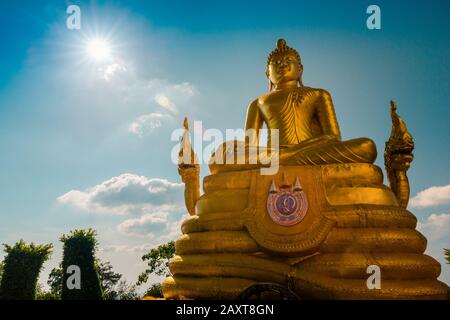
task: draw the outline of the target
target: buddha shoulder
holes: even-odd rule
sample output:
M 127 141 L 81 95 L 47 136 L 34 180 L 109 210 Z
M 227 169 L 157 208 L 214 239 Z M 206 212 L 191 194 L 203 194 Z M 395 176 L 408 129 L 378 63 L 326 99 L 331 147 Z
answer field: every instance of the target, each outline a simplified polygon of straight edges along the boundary
M 307 97 L 311 99 L 318 99 L 322 98 L 331 99 L 331 97 L 328 91 L 324 89 L 307 87 L 303 86 L 304 87 L 299 87 L 295 89 L 285 90 L 274 90 L 265 94 L 261 96 L 250 104 L 261 106 L 265 105 L 270 104 L 275 101 L 281 99 L 290 95 L 290 94 L 294 94 L 298 95 L 302 97 Z

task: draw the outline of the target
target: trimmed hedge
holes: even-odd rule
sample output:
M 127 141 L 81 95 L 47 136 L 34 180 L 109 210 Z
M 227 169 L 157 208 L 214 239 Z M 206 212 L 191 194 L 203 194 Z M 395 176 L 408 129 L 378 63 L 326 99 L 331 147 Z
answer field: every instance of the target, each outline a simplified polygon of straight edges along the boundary
M 42 245 L 26 244 L 22 239 L 13 246 L 4 244 L 4 250 L 7 254 L 4 259 L 3 266 L 3 272 L 0 285 L 0 299 L 7 300 L 34 300 L 36 296 L 36 289 L 38 277 L 44 263 L 49 257 L 52 251 L 52 244 Z
M 62 265 L 63 275 L 61 299 L 64 300 L 103 300 L 103 295 L 100 280 L 95 263 L 95 252 L 97 248 L 96 232 L 90 228 L 86 230 L 76 230 L 72 231 L 67 235 L 63 235 L 60 239 L 63 244 L 63 258 Z M 81 272 L 81 289 L 69 289 L 67 286 L 67 280 L 71 275 L 66 272 L 69 265 L 75 265 L 79 267 Z

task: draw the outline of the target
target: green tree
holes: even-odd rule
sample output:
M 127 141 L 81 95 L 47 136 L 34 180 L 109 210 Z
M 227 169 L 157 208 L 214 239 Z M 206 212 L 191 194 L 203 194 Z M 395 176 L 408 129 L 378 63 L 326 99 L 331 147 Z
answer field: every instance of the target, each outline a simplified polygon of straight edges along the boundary
M 0 284 L 1 282 L 3 271 L 3 262 L 0 262 Z
M 175 244 L 174 240 L 169 242 L 161 245 L 151 250 L 146 254 L 142 256 L 142 260 L 147 262 L 148 267 L 145 271 L 140 274 L 138 278 L 137 285 L 140 285 L 147 282 L 151 274 L 159 276 L 171 276 L 169 265 L 170 260 L 175 254 Z M 163 297 L 163 295 L 160 283 L 154 283 L 149 287 L 144 295 L 146 296 L 159 297 Z
M 149 296 L 157 298 L 162 298 L 163 296 L 162 288 L 160 283 L 154 283 L 148 288 L 144 295 L 145 296 Z
M 175 244 L 174 240 L 169 242 L 161 245 L 156 248 L 152 249 L 146 254 L 142 256 L 142 260 L 144 261 L 148 260 L 148 268 L 144 272 L 140 274 L 138 278 L 137 285 L 140 285 L 146 282 L 151 274 L 154 274 L 160 276 L 170 276 L 169 263 L 170 259 L 175 255 Z
M 35 245 L 34 243 L 28 244 L 21 240 L 12 246 L 4 244 L 4 250 L 7 254 L 4 259 L 3 273 L 0 285 L 0 299 L 17 300 L 34 300 L 36 296 L 36 290 L 38 277 L 44 263 L 49 257 L 52 251 L 52 244 L 40 245 Z
M 47 282 L 48 286 L 49 284 L 50 290 L 51 292 L 59 297 L 61 297 L 63 278 L 62 266 L 62 262 L 57 268 L 53 268 L 50 273 Z
M 103 262 L 97 258 L 95 264 L 99 277 L 103 293 L 104 299 L 109 300 L 134 300 L 133 297 L 138 298 L 136 287 L 132 285 L 128 285 L 124 280 L 120 281 L 122 277 L 121 273 L 116 273 L 113 269 L 113 267 L 110 262 Z M 63 272 L 62 271 L 62 266 L 60 263 L 60 266 L 51 270 L 47 283 L 50 287 L 50 292 L 57 296 L 61 296 Z
M 63 235 L 60 239 L 63 244 L 62 279 L 61 300 L 103 300 L 103 295 L 100 280 L 95 261 L 95 254 L 98 244 L 95 231 L 91 229 L 84 230 L 83 229 L 71 231 L 68 235 Z M 65 271 L 72 265 L 78 266 L 80 270 L 81 285 L 80 289 L 69 289 L 66 285 L 69 276 L 72 276 Z
M 97 268 L 100 278 L 102 287 L 104 294 L 105 299 L 110 300 L 115 300 L 118 295 L 115 286 L 123 276 L 119 273 L 114 272 L 113 267 L 110 262 L 101 262 L 99 259 L 96 264 Z
M 115 295 L 114 299 L 119 300 L 138 300 L 140 297 L 137 291 L 136 285 L 132 284 L 128 284 L 126 281 L 122 280 L 115 286 L 114 291 L 113 291 Z

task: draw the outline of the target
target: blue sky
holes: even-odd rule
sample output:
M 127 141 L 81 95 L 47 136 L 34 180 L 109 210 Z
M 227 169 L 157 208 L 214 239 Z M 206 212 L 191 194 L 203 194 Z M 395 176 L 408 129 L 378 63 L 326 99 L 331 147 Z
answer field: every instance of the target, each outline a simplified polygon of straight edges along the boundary
M 170 139 L 171 132 L 180 126 L 185 115 L 192 120 L 203 120 L 203 128 L 241 128 L 248 103 L 266 91 L 265 66 L 267 56 L 280 36 L 298 50 L 303 60 L 305 85 L 327 89 L 332 95 L 344 139 L 366 136 L 372 138 L 378 146 L 379 155 L 376 163 L 383 167 L 382 150 L 390 132 L 389 99 L 395 99 L 399 110 L 415 139 L 416 147 L 415 158 L 409 173 L 412 196 L 416 196 L 410 209 L 418 217 L 420 230 L 428 237 L 428 252 L 443 263 L 442 247 L 450 247 L 450 158 L 448 125 L 450 118 L 450 26 L 448 1 L 323 1 L 285 1 L 281 4 L 267 1 L 2 1 L 0 13 L 0 151 L 0 242 L 11 243 L 23 238 L 27 241 L 56 243 L 56 250 L 41 276 L 44 281 L 50 269 L 59 262 L 61 255 L 58 237 L 74 228 L 92 227 L 98 230 L 102 257 L 133 282 L 144 267 L 139 258 L 145 250 L 179 234 L 179 223 L 183 217 L 182 190 L 176 168 L 171 162 L 170 153 L 174 143 Z M 96 63 L 86 55 L 86 43 L 95 36 L 107 38 L 112 50 L 110 60 Z M 77 31 L 66 29 L 66 9 L 69 4 L 79 5 L 82 12 L 81 29 Z M 372 3 L 381 7 L 382 30 L 368 30 L 366 9 Z M 450 284 L 450 268 L 443 265 L 442 279 Z M 202 166 L 202 175 L 207 175 L 207 168 Z

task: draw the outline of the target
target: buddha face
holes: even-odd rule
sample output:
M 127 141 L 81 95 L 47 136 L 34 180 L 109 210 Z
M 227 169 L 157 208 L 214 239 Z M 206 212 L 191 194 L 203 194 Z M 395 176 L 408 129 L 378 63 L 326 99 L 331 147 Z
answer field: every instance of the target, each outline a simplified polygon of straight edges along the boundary
M 292 54 L 286 54 L 282 55 L 277 55 L 272 58 L 268 66 L 267 75 L 270 81 L 275 85 L 290 81 L 300 81 L 303 69 L 301 64 L 298 60 L 296 56 Z

